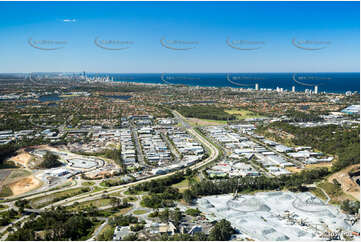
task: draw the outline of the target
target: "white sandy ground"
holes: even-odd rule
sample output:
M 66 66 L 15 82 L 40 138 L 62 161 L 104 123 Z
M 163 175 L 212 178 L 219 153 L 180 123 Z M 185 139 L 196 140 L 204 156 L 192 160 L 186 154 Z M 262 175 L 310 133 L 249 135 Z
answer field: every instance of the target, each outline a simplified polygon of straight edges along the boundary
M 352 226 L 350 222 L 346 220 L 348 216 L 342 213 L 337 207 L 330 205 L 325 205 L 325 203 L 310 193 L 274 192 L 261 192 L 254 195 L 243 195 L 233 201 L 233 195 L 206 196 L 198 200 L 197 205 L 201 211 L 207 214 L 211 218 L 219 219 L 226 218 L 236 228 L 242 233 L 254 239 L 259 240 L 322 240 L 319 236 L 321 231 L 335 232 L 339 227 L 345 232 L 360 231 L 360 224 L 358 222 Z M 288 210 L 290 214 L 295 214 L 294 217 L 297 221 L 303 221 L 312 226 L 302 226 L 296 223 L 294 224 L 288 221 L 285 216 Z

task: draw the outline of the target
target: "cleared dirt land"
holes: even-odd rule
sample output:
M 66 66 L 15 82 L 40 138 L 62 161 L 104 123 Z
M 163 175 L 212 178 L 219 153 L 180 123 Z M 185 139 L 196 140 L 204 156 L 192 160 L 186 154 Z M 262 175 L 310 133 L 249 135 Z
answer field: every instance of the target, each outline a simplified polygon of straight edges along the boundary
M 17 155 L 8 159 L 15 162 L 15 165 L 20 166 L 27 168 L 28 166 L 28 164 L 33 157 L 28 153 L 23 150 L 20 150 Z
M 20 186 L 24 185 L 25 186 L 21 189 L 27 192 L 28 191 L 38 187 L 38 186 L 33 187 L 32 183 L 39 183 L 30 178 L 31 173 L 29 170 L 21 169 L 7 169 L 5 170 L 1 170 L 0 173 L 0 197 L 6 197 L 14 195 L 18 195 L 23 192 L 21 192 L 18 185 L 16 184 L 21 184 Z M 10 187 L 14 187 L 14 191 L 12 188 Z M 16 194 L 13 194 L 15 190 Z M 27 183 L 30 182 L 29 184 Z
M 321 167 L 325 167 L 329 168 L 332 167 L 332 162 L 322 162 L 324 163 L 310 164 L 306 165 L 307 170 L 308 169 L 312 169 Z
M 286 167 L 286 171 L 287 170 L 293 173 L 297 173 L 302 171 L 303 170 L 312 169 L 316 168 L 325 167 L 329 168 L 333 165 L 332 164 L 331 162 L 326 162 L 322 163 L 312 164 L 305 165 L 305 168 L 303 169 L 295 167 Z
M 354 180 L 352 180 L 348 173 L 348 172 L 352 170 L 360 167 L 360 164 L 356 164 L 348 167 L 332 175 L 328 178 L 328 182 L 332 183 L 335 178 L 341 185 L 343 192 L 350 195 L 359 201 L 360 201 L 360 188 Z
M 41 181 L 40 181 L 33 176 L 29 176 L 21 179 L 15 182 L 8 185 L 10 188 L 14 196 L 22 194 L 28 192 L 41 186 Z
M 199 118 L 187 118 L 187 121 L 193 125 L 201 126 L 216 125 L 223 125 L 227 123 L 227 121 L 217 120 L 197 119 Z

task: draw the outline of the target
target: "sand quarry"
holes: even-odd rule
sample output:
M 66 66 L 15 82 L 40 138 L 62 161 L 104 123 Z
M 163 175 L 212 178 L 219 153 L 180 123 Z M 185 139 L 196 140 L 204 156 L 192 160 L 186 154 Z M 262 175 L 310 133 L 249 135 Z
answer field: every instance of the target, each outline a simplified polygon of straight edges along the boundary
M 15 182 L 8 184 L 8 185 L 11 190 L 13 194 L 13 196 L 15 196 L 28 192 L 37 188 L 41 186 L 42 182 L 37 179 L 33 176 L 29 176 L 29 177 L 22 178 Z
M 17 151 L 17 155 L 13 156 L 14 157 L 9 158 L 9 160 L 14 162 L 15 164 L 15 165 L 26 168 L 31 168 L 35 166 L 34 156 L 29 153 L 29 149 L 39 149 L 52 150 L 57 151 L 57 149 L 49 146 L 47 145 L 39 145 L 41 146 L 36 146 L 20 149 Z
M 2 185 L 8 186 L 12 192 L 12 196 L 17 196 L 35 189 L 39 188 L 42 184 L 40 180 L 31 175 L 31 168 L 35 165 L 33 159 L 34 161 L 34 157 L 24 149 L 20 149 L 15 156 L 11 157 L 9 160 L 14 162 L 17 166 L 26 168 L 26 170 L 22 169 L 11 169 L 9 173 L 2 180 Z M 44 144 L 43 146 L 38 146 L 33 148 L 50 148 Z

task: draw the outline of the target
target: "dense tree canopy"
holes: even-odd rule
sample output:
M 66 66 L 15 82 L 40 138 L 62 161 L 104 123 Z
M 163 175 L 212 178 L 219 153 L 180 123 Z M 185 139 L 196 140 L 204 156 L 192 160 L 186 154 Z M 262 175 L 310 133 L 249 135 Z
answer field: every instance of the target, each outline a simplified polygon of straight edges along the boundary
M 192 106 L 182 106 L 172 107 L 175 109 L 180 112 L 180 113 L 186 117 L 205 119 L 220 120 L 225 120 L 223 121 L 232 120 L 236 120 L 236 116 L 230 114 L 226 112 L 225 112 L 224 108 L 220 107 L 217 107 L 213 105 L 194 105 Z
M 224 219 L 223 219 L 219 221 L 213 226 L 213 227 L 210 232 L 209 237 L 210 240 L 221 241 L 226 241 L 230 239 L 233 233 L 234 235 L 235 231 L 231 225 L 232 224 L 228 221 Z
M 283 175 L 279 177 L 268 177 L 264 176 L 256 177 L 246 177 L 234 178 L 225 180 L 217 181 L 203 180 L 199 182 L 192 185 L 190 189 L 194 196 L 210 195 L 214 195 L 232 193 L 238 190 L 238 192 L 249 192 L 259 190 L 274 190 L 286 188 L 297 191 L 303 191 L 304 189 L 303 184 L 311 184 L 316 181 L 321 179 L 330 173 L 327 168 L 319 168 L 317 169 L 309 170 L 305 170 L 301 172 L 290 175 Z
M 61 166 L 63 164 L 59 161 L 59 157 L 56 155 L 50 152 L 47 152 L 44 157 L 44 158 L 42 162 L 39 166 L 39 167 L 44 168 L 52 168 Z
M 76 214 L 68 212 L 63 208 L 59 206 L 59 208 L 44 212 L 39 216 L 35 219 L 30 220 L 24 223 L 23 227 L 18 229 L 14 232 L 10 233 L 7 240 L 16 241 L 41 240 L 82 240 L 85 236 L 89 235 L 92 231 L 94 224 L 90 218 L 83 214 L 79 213 Z
M 336 171 L 352 164 L 356 164 L 360 163 L 360 127 L 355 129 L 342 127 L 335 125 L 330 125 L 318 127 L 314 127 L 302 128 L 291 125 L 285 122 L 276 122 L 270 125 L 271 128 L 281 129 L 289 133 L 294 135 L 293 142 L 297 145 L 305 145 L 310 146 L 328 154 L 332 154 L 338 156 L 338 160 L 333 165 L 333 170 Z

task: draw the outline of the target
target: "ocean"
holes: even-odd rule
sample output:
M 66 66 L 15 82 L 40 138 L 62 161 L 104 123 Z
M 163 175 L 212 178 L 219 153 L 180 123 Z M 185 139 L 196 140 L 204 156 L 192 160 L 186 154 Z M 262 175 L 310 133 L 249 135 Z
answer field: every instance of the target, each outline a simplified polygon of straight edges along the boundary
M 355 92 L 360 92 L 360 73 L 182 73 L 134 74 L 130 74 L 98 73 L 96 74 L 86 74 L 90 77 L 99 76 L 103 77 L 106 76 L 112 77 L 114 81 L 125 82 L 151 83 L 166 84 L 178 84 L 194 86 L 224 87 L 243 88 L 255 88 L 256 83 L 258 83 L 259 88 L 275 89 L 278 87 L 290 91 L 294 85 L 296 91 L 303 91 L 306 89 L 313 89 L 316 84 L 318 87 L 318 92 L 337 93 L 344 93 L 347 91 Z

